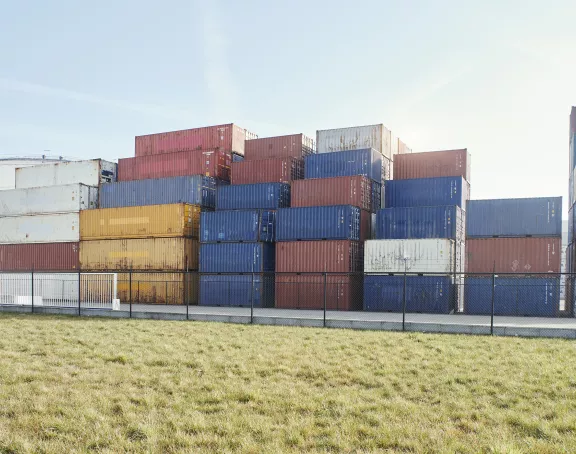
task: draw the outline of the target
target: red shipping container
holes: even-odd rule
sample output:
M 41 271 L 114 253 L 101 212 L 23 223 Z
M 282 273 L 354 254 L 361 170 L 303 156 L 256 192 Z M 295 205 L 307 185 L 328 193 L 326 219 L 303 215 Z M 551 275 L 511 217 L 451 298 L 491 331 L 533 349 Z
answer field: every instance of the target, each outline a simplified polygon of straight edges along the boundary
M 322 275 L 292 274 L 277 274 L 275 281 L 276 308 L 293 309 L 324 309 L 324 295 L 326 289 L 326 306 L 328 310 L 361 310 L 363 303 L 363 279 L 361 275 L 341 275 L 327 274 L 326 278 Z
M 231 168 L 231 184 L 249 184 L 271 182 L 278 182 L 289 183 L 293 180 L 302 179 L 304 174 L 304 166 L 303 159 L 293 158 L 285 158 L 281 159 L 277 159 L 250 161 L 233 162 Z
M 360 272 L 363 268 L 363 244 L 359 242 L 347 240 L 325 240 L 321 241 L 310 241 L 278 242 L 276 245 L 276 272 L 327 272 L 331 273 L 338 272 Z
M 231 153 L 223 151 L 194 151 L 192 152 L 185 152 L 162 154 L 158 155 L 119 159 L 118 164 L 118 181 L 125 181 L 160 178 L 180 176 L 197 175 L 202 175 L 214 177 L 229 181 L 230 175 Z
M 467 239 L 465 243 L 466 261 L 466 271 L 470 273 L 492 273 L 494 266 L 497 273 L 559 273 L 561 260 L 561 237 L 526 237 L 524 238 L 499 238 Z
M 69 271 L 78 270 L 80 266 L 79 261 L 79 243 L 48 243 L 26 244 L 4 244 L 0 245 L 0 271 L 23 271 L 28 272 L 33 271 Z
M 139 136 L 135 136 L 135 157 L 187 151 L 210 150 L 215 150 L 233 152 L 243 155 L 245 140 L 257 138 L 256 135 L 234 124 L 220 125 L 168 132 Z
M 315 153 L 315 147 L 314 140 L 302 134 L 262 138 L 247 140 L 245 144 L 244 156 L 246 160 L 257 160 L 292 157 L 300 158 Z
M 351 205 L 356 206 L 363 210 L 371 210 L 372 184 L 369 179 L 361 175 L 355 176 L 347 176 L 330 178 L 307 179 L 294 181 L 291 188 L 291 207 L 297 207 L 340 205 Z
M 394 179 L 402 180 L 403 179 L 428 178 L 456 176 L 462 176 L 470 183 L 470 156 L 465 148 L 460 150 L 453 150 L 417 153 L 397 155 L 394 159 L 393 168 L 393 173 Z

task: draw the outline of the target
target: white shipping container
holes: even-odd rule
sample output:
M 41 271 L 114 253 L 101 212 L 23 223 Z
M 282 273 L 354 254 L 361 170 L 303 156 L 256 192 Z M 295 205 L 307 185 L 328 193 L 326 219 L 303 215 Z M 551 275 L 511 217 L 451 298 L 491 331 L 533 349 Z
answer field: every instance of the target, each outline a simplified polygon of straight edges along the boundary
M 371 240 L 365 242 L 364 261 L 364 271 L 370 273 L 402 273 L 406 270 L 410 273 L 428 273 L 449 274 L 455 272 L 455 241 L 447 239 L 400 239 L 396 240 Z
M 17 244 L 40 243 L 69 242 L 79 242 L 80 238 L 79 219 L 79 213 L 68 213 L 66 214 L 28 215 L 29 216 L 6 217 L 0 218 L 0 244 Z
M 31 188 L 0 191 L 0 217 L 11 216 L 58 213 L 77 212 L 81 210 L 98 208 L 98 188 L 79 184 L 53 186 L 41 188 Z
M 392 159 L 391 132 L 382 124 L 364 126 L 334 129 L 322 130 L 317 131 L 316 139 L 317 153 L 328 153 L 338 151 L 359 149 L 372 148 L 378 151 L 387 158 Z
M 98 186 L 103 183 L 116 182 L 117 176 L 117 164 L 99 159 L 93 160 L 62 162 L 51 164 L 45 164 L 29 167 L 17 168 L 15 174 L 16 188 L 20 189 L 60 185 L 77 184 L 82 184 L 90 186 Z

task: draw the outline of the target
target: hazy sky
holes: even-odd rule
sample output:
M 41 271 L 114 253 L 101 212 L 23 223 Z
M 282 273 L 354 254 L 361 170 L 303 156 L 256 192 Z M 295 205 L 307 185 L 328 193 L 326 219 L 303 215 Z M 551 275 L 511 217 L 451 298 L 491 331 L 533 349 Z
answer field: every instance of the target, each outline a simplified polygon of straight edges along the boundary
M 576 105 L 576 4 L 575 0 L 541 2 L 511 1 L 305 1 L 275 2 L 265 1 L 103 0 L 91 3 L 68 0 L 0 1 L 0 154 L 27 155 L 49 153 L 81 158 L 103 157 L 109 159 L 132 156 L 135 135 L 221 123 L 234 122 L 264 136 L 303 132 L 313 137 L 318 129 L 383 122 L 416 151 L 467 147 L 472 155 L 472 198 L 486 198 L 561 195 L 568 199 L 568 117 L 571 105 Z

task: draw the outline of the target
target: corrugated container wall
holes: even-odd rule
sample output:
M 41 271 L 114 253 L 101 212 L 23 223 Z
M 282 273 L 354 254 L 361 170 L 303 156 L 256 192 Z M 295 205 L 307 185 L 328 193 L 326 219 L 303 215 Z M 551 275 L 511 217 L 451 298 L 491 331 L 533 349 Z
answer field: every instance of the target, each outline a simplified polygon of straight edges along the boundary
M 253 300 L 253 307 L 268 308 L 274 307 L 274 275 L 251 274 L 247 275 L 200 275 L 200 292 L 199 305 L 206 306 L 245 307 L 250 307 Z
M 130 239 L 83 241 L 80 245 L 80 261 L 82 270 L 156 270 L 160 271 L 169 270 L 194 270 L 198 269 L 199 244 L 197 240 L 182 238 L 155 238 L 151 239 Z
M 245 140 L 257 138 L 256 135 L 234 124 L 219 125 L 139 136 L 135 137 L 135 156 L 137 157 L 178 152 L 184 152 L 200 150 L 206 151 L 215 150 L 234 152 L 243 155 Z
M 501 199 L 487 200 L 470 200 L 467 204 L 467 237 L 490 237 L 499 236 L 503 237 L 526 236 L 562 236 L 562 197 L 550 197 L 546 198 Z
M 460 207 L 454 206 L 433 206 L 388 208 L 378 211 L 376 215 L 376 239 L 407 239 L 446 238 L 461 241 L 465 240 L 465 213 Z
M 561 260 L 561 237 L 552 238 L 542 237 L 540 238 L 501 238 L 467 239 L 466 244 L 466 271 L 470 273 L 492 273 L 494 268 L 496 273 L 559 273 Z
M 289 272 L 326 272 L 330 273 L 349 272 L 361 272 L 363 268 L 363 244 L 359 242 L 346 240 L 339 240 L 337 241 L 310 241 L 280 242 L 276 244 L 276 272 L 280 273 Z
M 199 281 L 198 274 L 194 273 L 140 273 L 136 272 L 131 274 L 127 273 L 119 273 L 117 280 L 117 294 L 121 302 L 128 303 L 131 301 L 136 304 L 161 304 L 180 305 L 184 304 L 197 305 L 198 301 Z
M 385 185 L 385 208 L 400 207 L 428 206 L 449 205 L 456 205 L 466 210 L 466 202 L 469 198 L 469 185 L 462 177 L 444 177 L 440 178 L 434 178 L 387 181 Z
M 349 205 L 291 208 L 280 209 L 277 213 L 277 241 L 317 240 L 332 239 L 339 239 L 360 240 L 360 209 Z
M 201 242 L 205 243 L 214 242 L 275 242 L 276 220 L 276 212 L 268 210 L 239 210 L 237 211 L 220 211 L 204 213 L 201 215 L 200 238 Z
M 246 160 L 257 160 L 281 158 L 288 158 L 292 157 L 299 158 L 315 153 L 315 143 L 313 139 L 309 138 L 302 134 L 295 134 L 282 136 L 261 138 L 246 141 L 245 146 L 245 151 L 244 155 Z
M 406 179 L 460 176 L 470 182 L 470 156 L 466 149 L 452 150 L 405 154 L 396 156 L 393 163 L 394 169 L 394 178 L 399 180 Z
M 79 235 L 80 231 L 79 226 L 79 213 L 68 213 L 66 214 L 56 214 L 29 216 L 9 217 L 0 218 L 0 243 L 9 244 L 40 243 L 71 242 L 78 242 L 80 239 Z
M 187 204 L 169 204 L 165 205 L 153 205 L 138 207 L 113 208 L 83 211 L 80 215 L 80 237 L 82 241 L 108 239 L 168 237 L 189 237 L 198 238 L 199 234 L 200 212 L 200 206 Z
M 398 140 L 398 154 L 405 154 L 412 153 L 412 149 L 409 148 L 404 142 L 399 139 Z
M 79 243 L 76 242 L 72 243 L 55 243 L 33 244 L 8 244 L 0 245 L 0 271 L 19 271 L 30 272 L 31 270 L 40 271 L 67 271 L 79 269 Z
M 139 180 L 107 184 L 100 186 L 100 208 L 112 208 L 132 206 L 141 206 L 180 203 L 187 203 L 214 208 L 216 196 L 216 182 L 215 178 L 199 175 L 167 178 Z
M 222 210 L 253 209 L 276 209 L 290 206 L 290 185 L 283 183 L 262 183 L 260 184 L 219 186 L 217 189 L 216 202 L 216 210 Z
M 228 181 L 230 177 L 231 153 L 226 151 L 195 151 L 193 152 L 183 152 L 131 158 L 119 159 L 118 166 L 118 181 L 126 181 L 194 175 L 201 175 L 213 177 Z
M 375 149 L 359 149 L 354 150 L 325 154 L 318 154 L 307 156 L 304 160 L 304 179 L 319 178 L 329 178 L 345 176 L 362 175 L 379 183 L 388 178 L 384 171 L 386 167 L 382 164 L 384 159 Z
M 232 163 L 231 170 L 231 184 L 236 185 L 272 182 L 289 183 L 294 180 L 302 179 L 304 174 L 304 164 L 302 159 L 296 158 L 285 158 L 281 159 L 275 159 L 251 161 L 247 160 Z
M 267 243 L 203 243 L 200 248 L 200 273 L 258 273 L 274 271 L 275 263 L 275 249 L 273 244 Z
M 16 189 L 75 184 L 82 184 L 90 186 L 98 186 L 104 183 L 116 182 L 117 176 L 117 164 L 99 159 L 82 161 L 62 162 L 27 167 L 17 168 L 15 172 Z
M 98 208 L 98 188 L 87 186 L 80 184 L 73 184 L 36 188 L 20 189 L 0 191 L 0 216 L 18 216 L 36 214 L 43 214 L 77 212 L 83 210 Z
M 372 148 L 376 150 L 381 154 L 391 160 L 392 159 L 391 132 L 382 124 L 324 130 L 318 130 L 316 138 L 317 153 L 328 153 L 346 150 L 354 150 L 366 148 Z

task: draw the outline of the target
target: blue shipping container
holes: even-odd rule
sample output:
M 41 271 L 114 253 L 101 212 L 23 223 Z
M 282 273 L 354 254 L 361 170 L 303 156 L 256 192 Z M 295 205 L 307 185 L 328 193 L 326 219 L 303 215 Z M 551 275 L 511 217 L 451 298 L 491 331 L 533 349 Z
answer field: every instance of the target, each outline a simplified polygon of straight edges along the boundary
M 202 213 L 200 223 L 200 241 L 204 243 L 229 242 L 274 242 L 276 228 L 275 224 L 276 218 L 276 212 L 269 210 L 240 210 L 236 211 L 219 211 L 208 213 Z
M 211 177 L 197 175 L 195 176 L 183 176 L 167 178 L 138 180 L 104 184 L 100 186 L 99 195 L 99 208 L 107 208 L 182 203 L 187 203 L 214 208 L 216 196 L 216 179 Z
M 406 276 L 406 312 L 447 314 L 453 311 L 457 304 L 452 278 L 443 276 Z M 404 276 L 372 275 L 364 275 L 364 311 L 378 311 L 403 312 L 404 284 Z
M 522 316 L 555 317 L 558 313 L 560 301 L 560 279 L 540 277 L 530 278 L 513 278 L 497 277 L 495 281 L 494 298 L 494 309 L 495 315 L 508 316 Z M 490 315 L 492 306 L 492 277 L 467 277 L 465 281 L 465 313 L 473 315 Z
M 216 210 L 235 210 L 258 209 L 276 209 L 290 206 L 290 185 L 285 183 L 259 183 L 257 184 L 238 185 L 222 186 L 218 187 L 216 198 Z
M 267 307 L 274 307 L 275 285 L 274 276 L 270 275 L 255 274 L 253 275 L 200 275 L 199 305 L 205 306 L 250 307 L 252 300 L 254 307 L 264 308 Z
M 266 243 L 204 243 L 200 245 L 200 273 L 258 273 L 275 271 L 275 249 L 274 244 Z
M 456 205 L 466 210 L 466 201 L 469 197 L 469 184 L 461 177 L 441 177 L 437 178 L 429 178 L 385 181 L 385 208 L 402 207 L 452 205 Z
M 360 241 L 360 208 L 353 206 L 345 205 L 289 208 L 277 210 L 277 241 L 318 240 L 330 239 L 353 240 Z
M 465 214 L 461 208 L 456 206 L 431 206 L 429 207 L 408 207 L 386 208 L 378 211 L 376 217 L 376 239 L 414 239 L 437 238 L 447 238 L 464 242 Z
M 491 200 L 470 200 L 467 204 L 467 236 L 471 238 L 493 237 L 538 236 L 562 236 L 562 197 L 549 197 L 544 198 L 495 199 Z
M 383 161 L 384 157 L 374 149 L 360 149 L 358 150 L 352 150 L 310 155 L 304 158 L 305 174 L 305 179 L 318 178 L 326 178 L 344 176 L 363 175 L 379 183 L 383 183 Z

